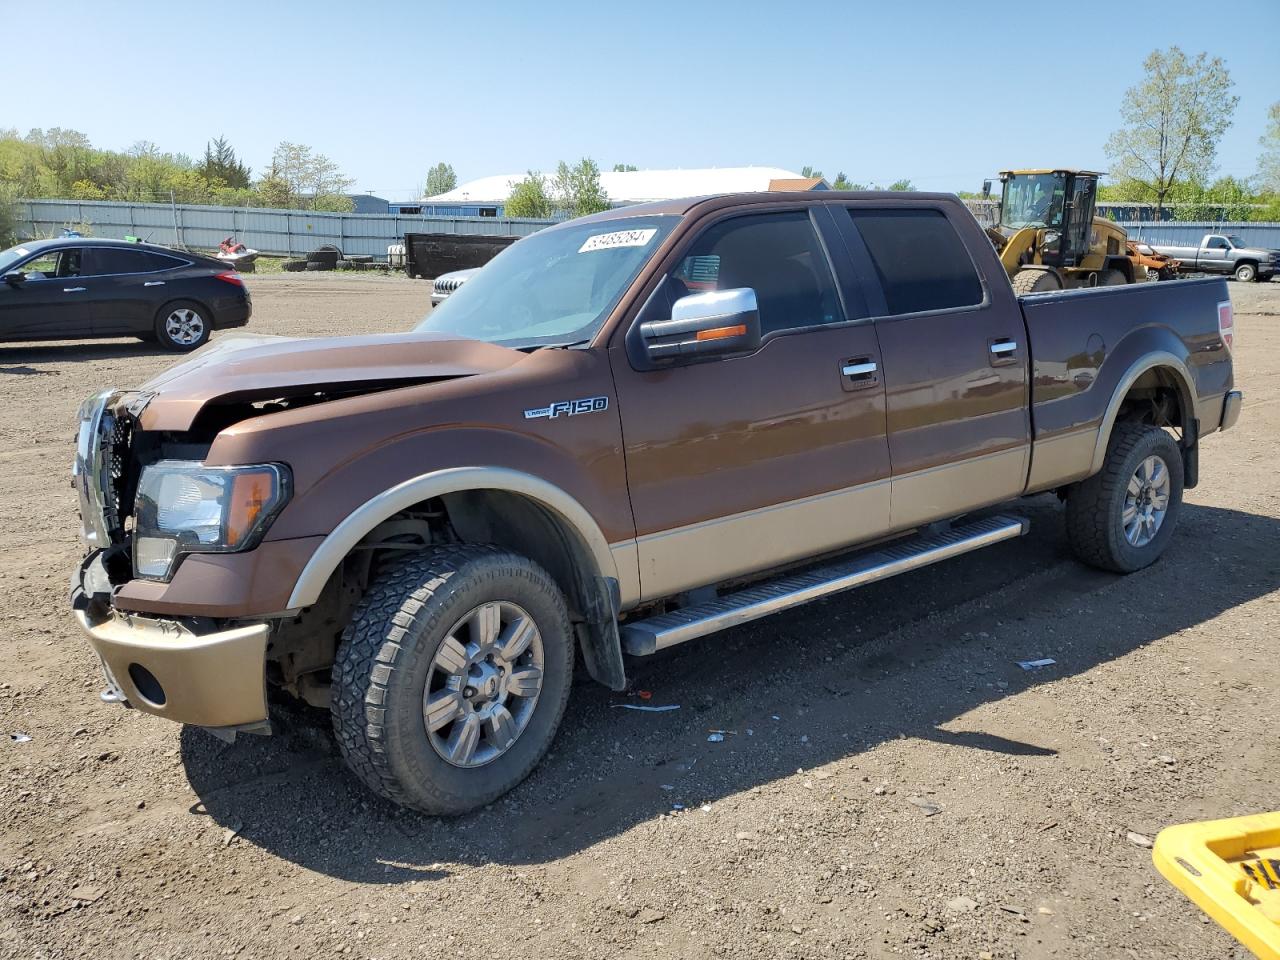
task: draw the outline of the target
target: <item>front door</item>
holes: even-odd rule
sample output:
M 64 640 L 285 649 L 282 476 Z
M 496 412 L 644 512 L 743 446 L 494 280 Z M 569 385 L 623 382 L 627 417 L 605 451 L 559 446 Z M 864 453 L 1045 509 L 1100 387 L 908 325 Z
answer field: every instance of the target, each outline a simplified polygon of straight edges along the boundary
M 1224 236 L 1211 236 L 1206 238 L 1204 245 L 1199 252 L 1198 261 L 1198 266 L 1221 270 L 1228 270 L 1231 266 L 1230 252 L 1232 248 Z
M 89 291 L 81 275 L 82 250 L 78 248 L 61 248 L 40 253 L 14 268 L 25 275 L 25 281 L 15 285 L 3 284 L 0 290 L 0 340 L 33 340 L 83 337 L 91 334 Z
M 675 267 L 635 322 L 668 318 L 671 303 L 682 295 L 712 289 L 753 288 L 759 305 L 764 343 L 754 354 L 644 371 L 632 368 L 620 335 L 610 349 L 624 437 L 628 483 L 637 531 L 637 549 L 642 596 L 655 598 L 767 568 L 875 536 L 887 527 L 889 516 L 889 465 L 879 351 L 874 326 L 845 312 L 816 226 L 826 212 L 818 208 L 735 216 L 708 225 L 686 246 Z
M 887 395 L 888 438 L 893 474 L 892 527 L 899 530 L 945 518 L 1019 495 L 1026 487 L 1030 453 L 1027 367 L 1029 352 L 1020 309 L 1012 296 L 991 297 L 986 287 L 996 283 L 1009 287 L 1004 275 L 983 279 L 951 220 L 941 209 L 923 207 L 858 205 L 843 210 L 850 251 L 860 272 L 879 281 L 867 285 L 882 353 Z M 985 242 L 976 223 L 965 223 L 973 244 Z

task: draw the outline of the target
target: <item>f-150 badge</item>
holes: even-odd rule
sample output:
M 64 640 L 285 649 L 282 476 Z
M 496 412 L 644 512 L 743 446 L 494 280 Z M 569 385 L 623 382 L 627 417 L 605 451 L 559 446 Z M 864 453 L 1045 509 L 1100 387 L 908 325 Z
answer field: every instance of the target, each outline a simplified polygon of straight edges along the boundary
M 603 396 L 565 401 L 558 401 L 544 407 L 524 410 L 524 419 L 535 419 L 544 418 L 553 419 L 564 416 L 601 412 L 608 408 L 608 398 Z

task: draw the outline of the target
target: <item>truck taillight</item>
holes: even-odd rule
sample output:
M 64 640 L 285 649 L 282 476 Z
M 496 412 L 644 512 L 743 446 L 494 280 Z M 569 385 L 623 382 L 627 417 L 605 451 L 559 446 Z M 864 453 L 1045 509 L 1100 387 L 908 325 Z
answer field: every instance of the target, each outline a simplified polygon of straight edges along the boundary
M 1233 351 L 1234 325 L 1233 309 L 1230 301 L 1219 303 L 1217 307 L 1218 315 L 1218 324 L 1220 336 L 1229 353 Z

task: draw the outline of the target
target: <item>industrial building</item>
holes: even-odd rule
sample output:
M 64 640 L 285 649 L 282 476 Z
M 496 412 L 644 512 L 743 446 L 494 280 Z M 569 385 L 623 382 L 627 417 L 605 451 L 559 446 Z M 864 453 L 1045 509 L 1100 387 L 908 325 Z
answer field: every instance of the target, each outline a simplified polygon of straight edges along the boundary
M 740 167 L 624 171 L 601 171 L 601 186 L 614 206 L 691 196 L 784 189 L 827 189 L 826 181 L 816 178 L 804 178 L 798 173 L 781 168 L 748 166 Z M 504 205 L 514 186 L 528 176 L 524 173 L 485 177 L 467 182 L 448 192 L 407 204 L 392 204 L 391 213 L 409 213 L 408 207 L 415 207 L 412 213 L 430 216 L 470 217 L 502 217 Z

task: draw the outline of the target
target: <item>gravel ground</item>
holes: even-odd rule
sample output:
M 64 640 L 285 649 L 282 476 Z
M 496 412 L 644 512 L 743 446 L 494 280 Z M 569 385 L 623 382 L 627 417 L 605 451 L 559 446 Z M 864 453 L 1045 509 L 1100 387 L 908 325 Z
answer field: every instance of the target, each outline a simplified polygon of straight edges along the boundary
M 321 715 L 281 709 L 278 736 L 224 744 L 204 733 L 98 703 L 99 672 L 66 611 L 66 577 L 79 558 L 74 499 L 67 481 L 76 406 L 92 390 L 137 383 L 173 360 L 136 341 L 0 346 L 0 576 L 13 599 L 0 646 L 0 956 L 29 958 L 346 957 L 627 957 L 1236 958 L 1235 943 L 1159 877 L 1131 832 L 1151 837 L 1165 824 L 1266 810 L 1279 761 L 1276 636 L 1280 623 L 1280 493 L 1271 464 L 1280 430 L 1280 285 L 1230 285 L 1237 307 L 1237 376 L 1247 400 L 1237 429 L 1205 440 L 1201 478 L 1163 562 L 1125 579 L 1085 569 L 1068 556 L 1058 502 L 1041 496 L 1019 506 L 1033 521 L 1029 537 L 630 664 L 634 685 L 679 711 L 645 714 L 611 707 L 639 701 L 578 680 L 554 752 L 525 784 L 487 810 L 456 820 L 406 815 L 367 794 L 341 767 Z M 256 332 L 302 335 L 404 329 L 425 311 L 428 285 L 398 279 L 252 277 Z M 1044 657 L 1057 665 L 1026 673 L 1014 661 Z

